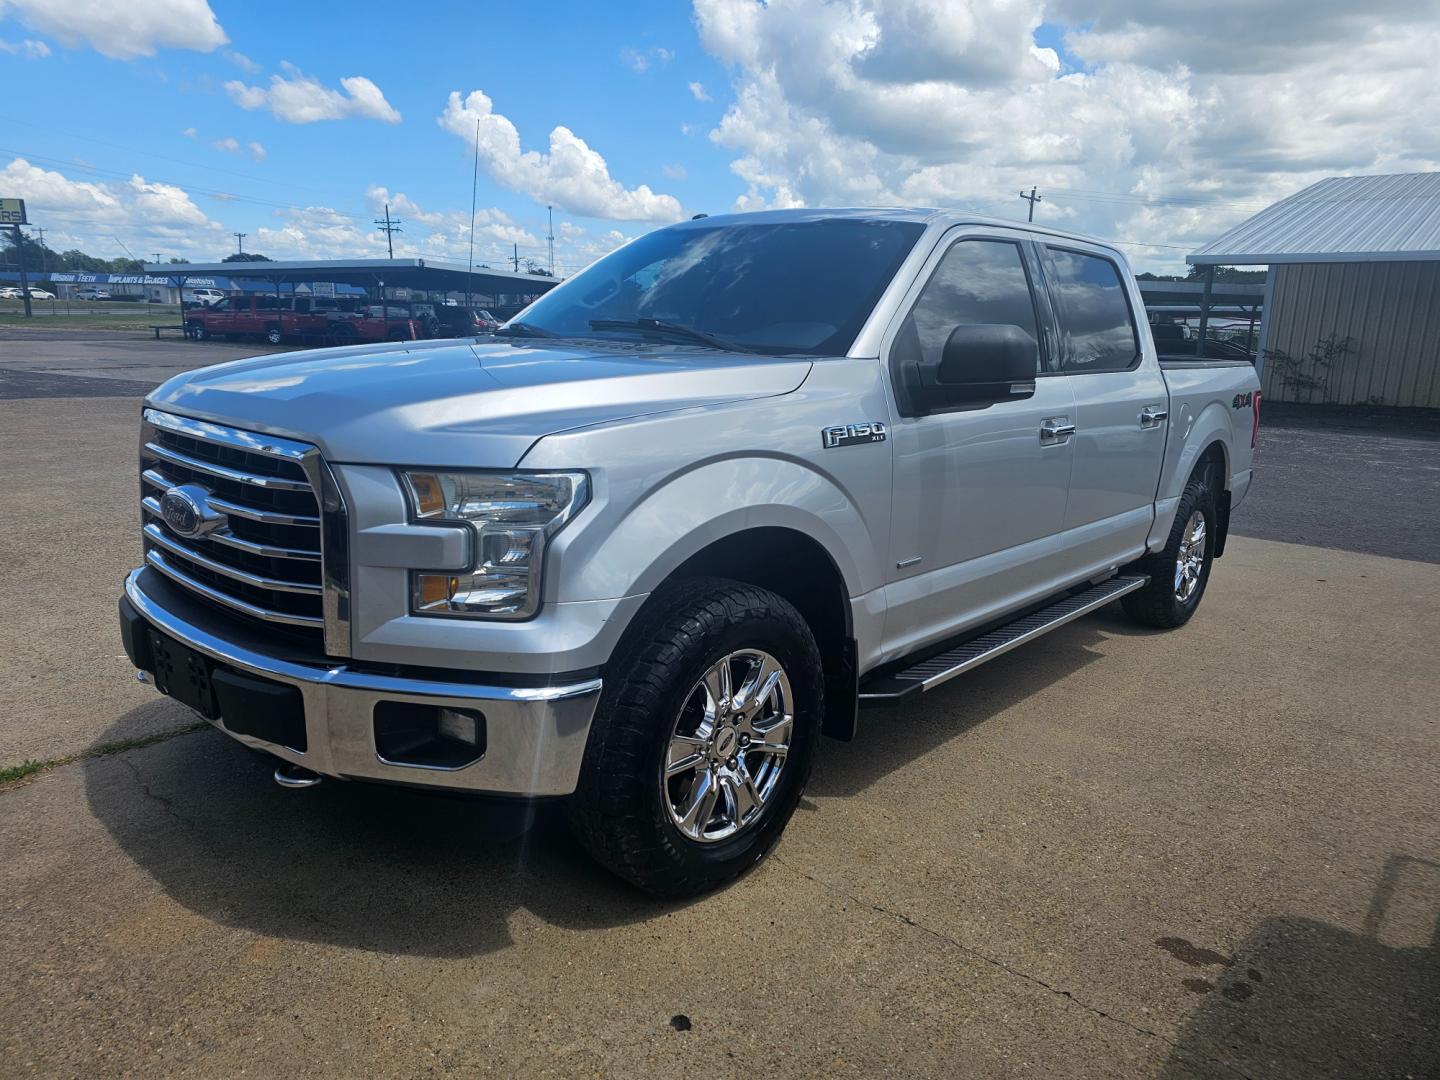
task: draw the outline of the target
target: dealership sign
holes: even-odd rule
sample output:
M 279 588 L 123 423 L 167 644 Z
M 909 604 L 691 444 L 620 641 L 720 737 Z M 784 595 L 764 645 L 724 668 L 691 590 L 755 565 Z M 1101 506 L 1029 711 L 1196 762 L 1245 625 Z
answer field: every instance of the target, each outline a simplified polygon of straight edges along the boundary
M 15 198 L 0 198 L 0 225 L 18 225 L 27 224 L 24 200 Z

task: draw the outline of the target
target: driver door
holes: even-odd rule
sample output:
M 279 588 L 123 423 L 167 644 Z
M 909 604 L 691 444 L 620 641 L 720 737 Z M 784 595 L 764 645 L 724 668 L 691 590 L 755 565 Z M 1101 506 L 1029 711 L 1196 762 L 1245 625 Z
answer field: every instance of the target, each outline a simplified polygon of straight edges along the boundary
M 968 229 L 947 235 L 920 275 L 903 319 L 893 330 L 884 354 L 896 396 L 892 442 L 893 480 L 890 582 L 887 586 L 886 659 L 892 658 L 999 616 L 1055 589 L 1066 570 L 1057 556 L 1071 478 L 1075 405 L 1069 380 L 1058 375 L 1053 346 L 1047 341 L 1035 252 L 1026 234 L 1002 229 Z M 969 324 L 1017 327 L 1034 343 L 1036 365 L 1033 395 L 953 405 L 928 401 L 903 389 L 907 363 L 937 364 L 953 328 Z

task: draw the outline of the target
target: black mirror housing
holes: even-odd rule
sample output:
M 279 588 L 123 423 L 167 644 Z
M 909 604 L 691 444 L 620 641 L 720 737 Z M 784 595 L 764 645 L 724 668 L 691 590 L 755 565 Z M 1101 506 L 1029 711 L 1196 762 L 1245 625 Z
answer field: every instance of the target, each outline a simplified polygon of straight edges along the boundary
M 919 364 L 916 397 L 929 408 L 986 405 L 1033 396 L 1039 355 L 1038 342 L 1019 326 L 1008 324 L 968 324 L 957 326 L 950 332 L 938 364 Z

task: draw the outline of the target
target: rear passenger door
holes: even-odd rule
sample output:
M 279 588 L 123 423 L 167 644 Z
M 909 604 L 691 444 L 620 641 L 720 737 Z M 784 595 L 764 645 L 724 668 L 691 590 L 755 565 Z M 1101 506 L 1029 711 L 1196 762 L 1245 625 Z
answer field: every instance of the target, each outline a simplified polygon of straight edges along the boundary
M 1066 546 L 1071 563 L 1084 566 L 1127 561 L 1142 552 L 1150 528 L 1167 432 L 1168 391 L 1154 354 L 1145 355 L 1138 319 L 1140 309 L 1126 274 L 1106 249 L 1070 242 L 1039 245 L 1057 332 L 1061 366 L 1074 397 L 1076 427 L 1069 499 L 1065 516 Z

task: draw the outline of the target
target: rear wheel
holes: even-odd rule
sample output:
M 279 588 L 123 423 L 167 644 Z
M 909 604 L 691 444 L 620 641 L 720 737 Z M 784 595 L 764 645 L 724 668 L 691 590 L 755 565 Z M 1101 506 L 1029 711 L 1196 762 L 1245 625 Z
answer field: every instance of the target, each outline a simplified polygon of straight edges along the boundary
M 209 336 L 203 322 L 197 321 L 191 321 L 186 324 L 187 332 L 191 338 L 197 341 L 203 341 Z
M 265 339 L 268 344 L 275 345 L 281 344 L 283 340 L 283 334 L 281 328 L 277 326 L 271 326 L 266 329 L 265 335 Z
M 1136 623 L 1161 628 L 1175 628 L 1187 622 L 1198 607 L 1208 582 L 1214 555 L 1216 518 L 1214 494 L 1205 471 L 1191 477 L 1182 496 L 1165 548 L 1140 560 L 1134 568 L 1151 576 L 1147 587 L 1125 595 L 1121 602 L 1124 610 Z
M 650 614 L 627 638 L 606 673 L 606 689 L 594 721 L 578 787 L 568 809 L 578 840 L 606 867 L 645 890 L 665 896 L 697 895 L 727 883 L 761 860 L 773 846 L 792 815 L 808 779 L 822 704 L 821 660 L 810 628 L 790 603 L 765 589 L 717 579 L 700 579 L 667 585 L 652 598 Z

